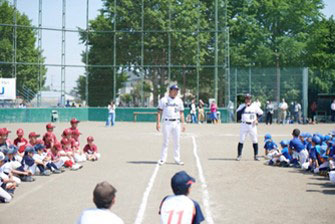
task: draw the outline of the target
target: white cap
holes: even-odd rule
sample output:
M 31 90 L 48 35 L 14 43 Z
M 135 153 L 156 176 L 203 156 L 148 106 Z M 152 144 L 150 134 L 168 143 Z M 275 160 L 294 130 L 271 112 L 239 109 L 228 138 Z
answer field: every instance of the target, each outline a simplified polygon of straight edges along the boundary
M 0 161 L 3 161 L 5 159 L 5 155 L 1 152 L 0 153 Z

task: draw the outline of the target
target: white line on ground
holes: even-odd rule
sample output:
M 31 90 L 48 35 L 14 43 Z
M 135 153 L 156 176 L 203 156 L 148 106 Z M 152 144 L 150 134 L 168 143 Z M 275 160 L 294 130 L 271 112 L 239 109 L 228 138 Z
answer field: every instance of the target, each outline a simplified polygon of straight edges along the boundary
M 147 206 L 147 203 L 150 192 L 152 188 L 160 166 L 157 164 L 153 173 L 150 179 L 146 189 L 143 195 L 142 200 L 139 211 L 138 211 L 135 222 L 133 223 L 137 224 L 141 224 L 143 221 L 144 214 Z
M 210 224 L 214 224 L 213 217 L 212 219 L 212 214 L 210 210 L 209 199 L 209 193 L 208 193 L 206 181 L 204 176 L 202 167 L 197 151 L 197 146 L 195 136 L 192 136 L 193 146 L 193 152 L 195 157 L 198 170 L 199 178 L 201 182 L 202 189 L 203 195 L 203 203 L 205 207 L 206 221 Z

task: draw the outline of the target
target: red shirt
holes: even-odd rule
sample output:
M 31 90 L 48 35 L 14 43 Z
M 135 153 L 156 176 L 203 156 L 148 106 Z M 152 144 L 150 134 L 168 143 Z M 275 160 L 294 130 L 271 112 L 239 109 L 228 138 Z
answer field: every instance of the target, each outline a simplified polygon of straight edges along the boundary
M 48 156 L 50 156 L 52 161 L 53 161 L 60 158 L 60 153 L 58 151 L 55 153 L 51 152 L 53 151 L 51 149 L 48 153 Z
M 26 145 L 27 147 L 28 142 L 25 138 L 21 137 L 23 138 L 19 138 L 19 137 L 14 140 L 14 145 L 15 145 L 19 148 L 18 152 L 19 150 L 19 153 L 23 153 L 25 149 Z
M 86 144 L 83 150 L 84 152 L 89 154 L 93 154 L 94 152 L 97 153 L 98 149 L 97 151 L 97 146 L 94 144 L 93 143 L 91 147 L 89 144 Z

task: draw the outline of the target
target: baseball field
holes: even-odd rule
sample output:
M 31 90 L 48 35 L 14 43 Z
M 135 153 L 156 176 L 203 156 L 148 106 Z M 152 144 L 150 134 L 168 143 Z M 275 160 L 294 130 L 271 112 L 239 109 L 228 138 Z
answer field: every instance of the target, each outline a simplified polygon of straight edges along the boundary
M 162 141 L 162 134 L 156 131 L 154 123 L 117 123 L 115 127 L 107 128 L 100 122 L 81 122 L 78 129 L 84 134 L 80 137 L 82 147 L 86 142 L 86 136 L 93 135 L 102 157 L 98 162 L 86 162 L 81 170 L 77 171 L 68 170 L 64 173 L 48 177 L 38 176 L 34 183 L 22 183 L 17 189 L 13 200 L 8 204 L 0 204 L 0 223 L 35 223 L 44 223 L 53 224 L 74 223 L 83 209 L 93 207 L 92 192 L 97 183 L 106 180 L 117 188 L 116 203 L 112 210 L 127 223 L 159 224 L 158 208 L 163 197 L 172 193 L 169 180 L 176 171 L 185 170 L 196 179 L 190 197 L 199 202 L 207 220 L 203 223 L 213 224 L 239 223 L 335 223 L 335 187 L 324 177 L 303 172 L 293 168 L 272 167 L 264 165 L 265 160 L 254 161 L 252 145 L 249 139 L 245 144 L 242 162 L 235 161 L 237 144 L 239 137 L 239 124 L 199 125 L 186 124 L 186 132 L 181 135 L 181 156 L 186 165 L 180 166 L 173 164 L 172 144 L 170 144 L 168 163 L 160 167 L 156 163 L 159 158 Z M 279 125 L 267 126 L 260 124 L 258 129 L 260 146 L 260 155 L 264 155 L 263 144 L 263 135 L 270 132 L 277 143 L 282 139 L 290 139 L 292 130 L 297 127 L 303 131 L 327 133 L 334 128 L 334 125 Z M 40 123 L 0 124 L 12 131 L 9 138 L 14 139 L 16 129 L 23 128 L 26 135 L 31 131 L 43 134 L 45 130 L 45 124 Z M 70 124 L 66 123 L 57 123 L 55 130 L 57 137 Z

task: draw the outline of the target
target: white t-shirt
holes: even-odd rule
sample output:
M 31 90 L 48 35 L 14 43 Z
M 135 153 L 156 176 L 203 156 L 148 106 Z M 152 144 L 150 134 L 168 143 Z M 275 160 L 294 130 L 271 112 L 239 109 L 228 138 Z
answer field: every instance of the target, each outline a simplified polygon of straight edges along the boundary
M 196 107 L 194 103 L 191 104 L 191 109 L 190 113 L 192 114 L 196 114 Z
M 301 106 L 298 102 L 295 106 L 295 112 L 299 112 L 301 110 Z
M 334 101 L 331 105 L 331 110 L 335 111 L 335 103 Z
M 288 104 L 286 102 L 282 102 L 280 105 L 280 109 L 283 110 L 287 110 L 288 108 Z
M 123 220 L 121 219 L 116 215 L 108 209 L 103 209 L 94 208 L 90 209 L 87 209 L 82 212 L 78 220 L 77 219 L 77 224 L 124 224 Z
M 246 108 L 242 114 L 241 119 L 241 121 L 244 122 L 252 123 L 252 122 L 256 121 L 257 117 L 257 115 L 260 116 L 263 114 L 263 111 L 259 108 L 257 104 L 253 103 L 249 106 L 244 105 L 246 104 L 241 104 L 237 110 L 237 112 L 243 109 L 245 106 Z
M 172 98 L 168 96 L 164 97 L 159 101 L 158 109 L 162 110 L 163 112 L 162 118 L 165 119 L 180 119 L 180 112 L 184 111 L 184 107 L 183 102 L 179 97 Z
M 115 103 L 113 106 L 109 105 L 108 106 L 109 113 L 115 113 Z
M 34 154 L 33 158 L 34 160 L 42 163 L 46 156 L 43 154 L 40 155 L 36 153 L 37 154 Z

